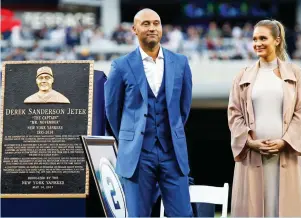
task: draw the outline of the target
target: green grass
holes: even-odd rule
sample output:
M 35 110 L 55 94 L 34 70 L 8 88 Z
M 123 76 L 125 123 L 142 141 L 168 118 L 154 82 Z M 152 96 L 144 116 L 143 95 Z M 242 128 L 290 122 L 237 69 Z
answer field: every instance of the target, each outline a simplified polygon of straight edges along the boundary
M 215 215 L 215 217 L 221 217 L 221 212 L 216 212 Z M 230 217 L 230 213 L 229 214 L 228 212 L 227 217 Z

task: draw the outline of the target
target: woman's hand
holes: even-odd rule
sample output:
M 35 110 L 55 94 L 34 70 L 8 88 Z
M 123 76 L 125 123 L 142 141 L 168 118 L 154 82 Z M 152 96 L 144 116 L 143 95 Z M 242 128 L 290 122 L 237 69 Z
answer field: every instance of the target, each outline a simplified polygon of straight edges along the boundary
M 287 142 L 281 139 L 278 139 L 274 140 L 266 140 L 265 142 L 266 146 L 259 147 L 260 151 L 270 154 L 274 154 L 278 153 L 282 150 L 284 149 L 284 148 L 287 144 Z
M 263 139 L 253 140 L 249 138 L 247 142 L 247 146 L 256 151 L 264 155 L 270 155 L 269 153 L 264 150 L 260 149 L 266 147 L 267 147 L 266 141 L 269 141 L 265 139 Z

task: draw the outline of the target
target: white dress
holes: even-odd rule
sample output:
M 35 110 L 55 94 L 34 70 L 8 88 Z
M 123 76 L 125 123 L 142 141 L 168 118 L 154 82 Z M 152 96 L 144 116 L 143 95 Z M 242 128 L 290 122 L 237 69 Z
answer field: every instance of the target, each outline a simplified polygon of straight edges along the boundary
M 260 61 L 260 66 L 252 92 L 252 100 L 255 117 L 256 135 L 257 139 L 282 139 L 282 132 L 283 88 L 283 81 L 272 71 L 277 68 L 277 58 L 273 62 L 266 62 Z M 275 217 L 279 216 L 279 175 L 280 171 L 279 162 L 279 155 L 273 156 L 266 156 L 262 155 L 264 179 L 264 217 Z

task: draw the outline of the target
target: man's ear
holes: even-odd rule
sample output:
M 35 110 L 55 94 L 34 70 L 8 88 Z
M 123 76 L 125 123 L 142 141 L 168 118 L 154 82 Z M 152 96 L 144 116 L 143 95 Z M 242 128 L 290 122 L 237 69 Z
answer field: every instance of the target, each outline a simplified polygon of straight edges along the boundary
M 135 25 L 132 25 L 132 30 L 133 34 L 137 35 L 136 30 L 136 29 Z

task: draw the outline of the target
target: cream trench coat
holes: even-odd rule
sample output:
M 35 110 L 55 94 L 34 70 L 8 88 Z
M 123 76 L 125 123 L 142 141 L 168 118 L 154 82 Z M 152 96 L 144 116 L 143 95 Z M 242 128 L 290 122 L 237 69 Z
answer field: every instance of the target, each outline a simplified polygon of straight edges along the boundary
M 232 192 L 231 216 L 237 217 L 264 216 L 264 206 L 263 173 L 261 154 L 246 147 L 246 143 L 249 132 L 254 140 L 256 137 L 254 115 L 251 96 L 253 87 L 259 67 L 259 60 L 255 65 L 245 68 L 238 74 L 234 80 L 232 89 L 230 93 L 228 109 L 228 122 L 231 133 L 231 143 L 232 151 L 234 156 L 235 164 Z M 279 70 L 283 81 L 284 98 L 283 103 L 283 139 L 290 145 L 280 152 L 279 211 L 279 216 L 290 216 L 301 217 L 301 161 L 300 157 L 301 153 L 301 69 L 294 64 L 285 62 L 278 59 Z

